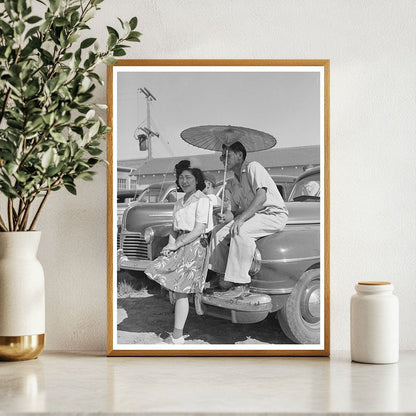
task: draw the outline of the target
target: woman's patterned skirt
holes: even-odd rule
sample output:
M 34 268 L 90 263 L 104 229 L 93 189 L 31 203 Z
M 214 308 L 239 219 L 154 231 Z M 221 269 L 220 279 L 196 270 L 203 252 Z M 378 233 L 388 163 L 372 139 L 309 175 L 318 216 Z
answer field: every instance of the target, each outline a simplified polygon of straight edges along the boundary
M 162 286 L 171 291 L 179 293 L 201 293 L 203 289 L 205 282 L 208 265 L 207 253 L 208 249 L 201 244 L 201 239 L 199 238 L 193 242 L 179 248 L 178 250 L 167 256 L 161 255 L 150 264 L 145 271 L 145 274 L 151 279 L 157 282 Z

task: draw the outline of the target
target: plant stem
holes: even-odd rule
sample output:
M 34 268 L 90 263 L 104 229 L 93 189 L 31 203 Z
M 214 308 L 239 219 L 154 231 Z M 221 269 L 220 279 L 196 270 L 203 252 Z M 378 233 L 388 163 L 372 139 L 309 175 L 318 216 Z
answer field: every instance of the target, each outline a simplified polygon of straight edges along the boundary
M 0 124 L 2 120 L 3 119 L 7 104 L 11 94 L 11 88 L 9 88 L 6 94 L 6 96 L 3 103 L 0 115 Z M 16 53 L 16 56 L 14 60 L 13 64 L 16 64 L 20 56 L 21 50 L 21 46 L 20 44 Z
M 21 228 L 21 230 L 25 231 L 27 225 L 30 208 L 31 205 L 33 201 L 33 199 L 29 201 L 28 201 L 26 205 L 25 206 L 25 211 L 24 216 L 22 220 L 20 228 Z
M 26 154 L 20 162 L 18 168 L 19 170 L 23 165 L 23 164 L 26 160 L 34 151 L 39 144 L 44 140 L 46 136 L 56 125 L 58 121 L 56 120 L 53 124 L 53 125 L 48 128 L 47 131 L 44 132 L 37 142 L 32 145 L 28 153 L 26 153 Z
M 8 201 L 8 217 L 9 227 L 10 231 L 14 231 L 13 216 L 13 200 L 9 198 Z
M 16 223 L 17 224 L 16 229 L 17 231 L 22 230 L 22 222 L 26 209 L 26 204 L 22 198 L 19 202 L 18 217 Z
M 32 231 L 38 219 L 40 213 L 43 207 L 50 192 L 50 189 L 48 189 L 48 190 L 43 198 L 43 199 L 35 215 L 29 228 L 29 231 Z
M 0 228 L 2 231 L 6 231 L 7 232 L 8 230 L 0 214 Z
M 18 209 L 14 221 L 14 227 L 17 232 L 19 229 L 19 220 L 21 216 L 22 209 L 22 205 L 23 205 L 21 198 L 19 201 Z

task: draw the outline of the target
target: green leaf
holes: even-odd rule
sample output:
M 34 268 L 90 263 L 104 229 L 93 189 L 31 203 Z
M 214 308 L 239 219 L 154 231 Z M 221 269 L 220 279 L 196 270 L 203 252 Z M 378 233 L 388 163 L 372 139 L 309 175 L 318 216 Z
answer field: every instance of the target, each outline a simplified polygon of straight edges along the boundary
M 24 183 L 26 182 L 29 176 L 25 174 L 22 172 L 16 172 L 15 171 L 14 176 L 19 182 Z
M 14 174 L 17 170 L 18 166 L 17 164 L 13 162 L 10 162 L 5 165 L 5 169 L 8 175 L 10 176 Z
M 53 14 L 54 13 L 57 11 L 59 6 L 60 0 L 51 0 L 49 1 L 50 9 L 51 10 Z
M 75 195 L 77 194 L 76 189 L 74 185 L 68 183 L 64 183 L 65 188 L 72 194 Z
M 117 43 L 118 39 L 119 38 L 112 33 L 110 33 L 110 34 L 107 41 L 108 49 L 112 49 Z
M 91 138 L 95 136 L 98 132 L 100 127 L 100 123 L 98 120 L 90 129 L 88 133 L 88 136 Z
M 50 133 L 53 138 L 56 142 L 65 144 L 67 143 L 67 139 L 60 133 L 59 132 L 51 131 Z
M 39 26 L 34 26 L 26 32 L 25 39 L 28 39 L 29 38 L 39 31 Z
M 80 45 L 81 49 L 84 49 L 89 47 L 98 39 L 94 38 L 88 38 L 84 40 L 83 40 Z
M 2 30 L 4 34 L 8 35 L 12 34 L 13 30 L 11 26 L 7 24 L 4 20 L 0 19 L 0 26 L 1 32 Z
M 111 34 L 115 35 L 116 39 L 119 39 L 120 37 L 117 31 L 113 28 L 109 26 L 107 26 L 107 30 L 110 36 Z
M 7 13 L 10 18 L 10 19 L 14 20 L 15 14 L 16 14 L 15 11 L 16 2 L 15 1 L 5 0 L 4 3 L 5 8 Z
M 25 29 L 25 25 L 24 25 L 23 21 L 19 21 L 16 26 L 16 33 L 19 35 L 23 34 Z
M 127 41 L 134 42 L 140 42 L 139 36 L 140 38 L 141 34 L 142 33 L 136 32 L 131 32 L 127 38 L 126 39 Z
M 124 29 L 125 28 L 125 24 L 120 18 L 116 18 L 118 19 L 120 23 L 122 28 Z
M 17 0 L 17 9 L 18 13 L 22 13 L 26 8 L 27 10 L 27 5 L 25 0 Z
M 37 117 L 32 121 L 31 119 L 26 125 L 26 130 L 25 128 L 26 133 L 30 134 L 36 131 L 40 131 L 43 127 L 44 123 L 42 118 L 41 117 Z
M 95 115 L 95 110 L 92 109 L 88 111 L 85 117 L 88 120 L 93 119 Z
M 55 115 L 52 111 L 51 113 L 48 113 L 42 116 L 41 116 L 46 125 L 52 125 L 52 124 L 54 120 Z
M 69 158 L 70 156 L 70 148 L 68 147 L 66 147 L 63 155 L 63 159 L 65 159 L 65 160 Z
M 126 51 L 125 53 L 124 49 L 116 47 L 113 52 L 113 55 L 116 56 L 124 56 L 126 55 Z
M 137 27 L 138 20 L 137 17 L 133 17 L 129 22 L 130 29 L 133 30 Z
M 69 26 L 70 24 L 70 23 L 66 18 L 62 17 L 57 17 L 54 21 L 54 26 L 59 27 L 65 26 Z
M 38 22 L 42 20 L 42 18 L 38 16 L 30 16 L 26 21 L 27 23 L 32 24 L 38 23 Z
M 54 157 L 54 150 L 53 148 L 49 148 L 44 154 L 42 157 L 41 162 L 41 164 L 42 168 L 46 169 L 50 166 L 53 161 Z
M 71 44 L 77 41 L 80 37 L 80 35 L 75 33 L 76 34 L 71 35 L 68 40 L 69 43 Z
M 90 172 L 86 171 L 88 172 L 83 172 L 78 175 L 78 178 L 82 179 L 86 181 L 92 181 L 93 179 L 93 174 L 94 176 L 95 172 Z
M 88 151 L 92 156 L 97 156 L 101 154 L 102 152 L 102 150 L 98 148 L 89 148 Z
M 75 26 L 76 24 L 79 20 L 80 16 L 78 12 L 76 10 L 75 12 L 71 14 L 70 18 L 71 24 L 71 26 Z
M 51 178 L 49 177 L 53 177 L 58 174 L 61 170 L 62 166 L 58 166 L 54 167 L 49 167 L 46 171 L 45 176 Z
M 103 60 L 103 62 L 104 64 L 109 65 L 113 65 L 117 63 L 117 59 L 116 59 L 112 57 L 108 57 Z

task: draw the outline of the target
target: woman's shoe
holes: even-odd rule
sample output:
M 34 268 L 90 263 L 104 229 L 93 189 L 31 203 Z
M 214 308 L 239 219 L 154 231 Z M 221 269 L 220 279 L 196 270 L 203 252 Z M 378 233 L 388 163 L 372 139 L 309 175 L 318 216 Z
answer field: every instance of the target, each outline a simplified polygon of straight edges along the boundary
M 170 336 L 164 340 L 164 343 L 169 344 L 178 344 L 176 345 L 184 344 L 185 342 L 185 338 L 186 337 L 182 336 L 178 338 L 174 338 L 172 334 Z

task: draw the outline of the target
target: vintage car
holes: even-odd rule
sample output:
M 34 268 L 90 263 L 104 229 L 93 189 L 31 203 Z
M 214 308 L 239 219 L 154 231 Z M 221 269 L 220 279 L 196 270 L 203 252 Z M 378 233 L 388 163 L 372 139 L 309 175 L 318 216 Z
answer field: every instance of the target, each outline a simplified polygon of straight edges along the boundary
M 134 202 L 144 203 L 155 202 L 162 203 L 175 202 L 178 196 L 177 187 L 175 181 L 166 181 L 152 184 L 141 190 L 119 190 L 117 193 L 117 249 L 120 249 L 120 236 L 123 214 L 127 207 Z
M 287 201 L 295 183 L 297 177 L 295 176 L 283 175 L 272 174 L 271 176 L 275 183 L 280 193 L 284 200 L 285 201 Z
M 139 198 L 142 191 L 137 189 L 125 189 L 123 190 L 118 190 L 117 193 L 117 224 L 121 226 L 122 213 L 123 215 L 124 211 L 131 202 L 135 201 Z
M 252 278 L 249 293 L 237 299 L 222 298 L 222 292 L 208 289 L 197 299 L 199 308 L 206 315 L 227 319 L 235 323 L 254 323 L 262 321 L 271 313 L 275 314 L 284 333 L 294 342 L 304 344 L 316 344 L 320 342 L 320 191 L 315 191 L 320 183 L 320 168 L 316 167 L 305 172 L 297 178 L 286 205 L 289 211 L 288 223 L 283 231 L 258 240 L 250 274 Z M 123 216 L 121 235 L 121 248 L 117 254 L 117 270 L 126 270 L 133 274 L 144 270 L 160 253 L 162 248 L 167 244 L 168 236 L 171 227 L 173 204 L 161 203 L 140 204 L 136 203 L 128 207 Z M 308 183 L 314 183 L 315 194 L 311 195 L 306 191 Z

